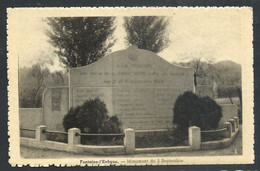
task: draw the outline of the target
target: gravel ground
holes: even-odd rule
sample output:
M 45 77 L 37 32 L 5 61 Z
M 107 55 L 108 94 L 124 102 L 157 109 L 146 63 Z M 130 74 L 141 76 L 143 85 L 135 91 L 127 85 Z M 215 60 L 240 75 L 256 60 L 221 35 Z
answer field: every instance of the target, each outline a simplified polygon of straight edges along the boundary
M 160 157 L 181 156 L 215 156 L 236 155 L 242 155 L 242 133 L 241 128 L 236 138 L 231 145 L 227 147 L 222 149 L 208 150 L 204 150 L 188 152 L 169 152 L 165 153 L 147 154 L 142 154 L 128 155 L 127 157 Z M 90 156 L 95 158 L 101 156 L 97 156 L 86 154 L 77 154 L 71 153 L 52 150 L 45 150 L 27 147 L 21 146 L 21 157 L 26 158 L 71 158 L 71 157 L 75 158 L 90 157 Z M 115 157 L 126 157 L 124 156 L 114 156 Z M 106 156 L 110 158 L 113 156 L 111 156 Z

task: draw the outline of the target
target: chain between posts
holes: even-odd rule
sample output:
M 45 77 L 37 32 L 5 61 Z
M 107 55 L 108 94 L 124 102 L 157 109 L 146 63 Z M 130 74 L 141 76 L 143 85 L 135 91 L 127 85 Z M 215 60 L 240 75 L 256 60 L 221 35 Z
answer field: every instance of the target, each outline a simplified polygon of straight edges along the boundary
M 200 131 L 202 132 L 200 133 L 215 133 L 225 131 L 229 128 L 228 127 L 224 127 L 224 128 L 216 130 Z
M 92 134 L 80 133 L 76 132 L 75 135 L 76 136 L 125 136 L 125 134 L 124 133 L 114 134 Z
M 52 131 L 43 129 L 42 131 L 43 135 L 45 133 L 50 133 L 63 134 L 67 134 L 65 135 L 69 134 L 67 132 L 57 131 Z
M 36 131 L 36 129 L 32 129 L 24 128 L 20 128 L 20 130 L 27 131 Z

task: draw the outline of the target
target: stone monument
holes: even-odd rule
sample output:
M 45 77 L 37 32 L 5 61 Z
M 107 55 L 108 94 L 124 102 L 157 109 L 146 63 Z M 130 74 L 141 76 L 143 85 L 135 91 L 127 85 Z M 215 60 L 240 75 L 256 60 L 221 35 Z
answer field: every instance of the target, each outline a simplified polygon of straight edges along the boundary
M 102 58 L 96 62 L 87 66 L 76 68 L 71 68 L 69 77 L 69 107 L 75 107 L 83 103 L 90 98 L 94 98 L 99 97 L 106 105 L 110 115 L 116 115 L 122 123 L 123 128 L 133 128 L 138 130 L 155 129 L 172 128 L 173 108 L 176 98 L 185 91 L 194 89 L 193 82 L 193 70 L 190 68 L 185 68 L 173 65 L 165 61 L 165 60 L 154 53 L 149 51 L 132 47 L 127 49 L 112 53 Z M 57 94 L 54 100 L 61 98 Z M 59 105 L 55 105 L 54 109 L 59 108 Z

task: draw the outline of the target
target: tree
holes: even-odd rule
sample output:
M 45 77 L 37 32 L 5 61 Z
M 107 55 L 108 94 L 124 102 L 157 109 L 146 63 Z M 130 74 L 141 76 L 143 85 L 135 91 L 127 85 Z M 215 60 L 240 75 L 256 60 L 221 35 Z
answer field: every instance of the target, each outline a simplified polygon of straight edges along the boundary
M 42 96 L 43 92 L 47 87 L 52 86 L 57 86 L 62 85 L 60 86 L 68 85 L 68 82 L 67 73 L 62 71 L 58 71 L 50 72 L 48 68 L 41 65 L 41 62 L 30 67 L 25 67 L 19 68 L 19 107 L 22 108 L 37 108 L 42 107 Z
M 194 72 L 193 71 L 194 84 L 195 88 L 197 85 L 206 84 L 206 82 L 209 80 L 206 80 L 207 76 L 207 74 L 210 74 L 205 72 L 205 71 L 208 67 L 209 66 L 210 66 L 209 62 L 205 62 L 201 61 L 202 57 L 198 57 L 200 58 L 194 58 L 188 62 L 187 63 L 183 62 L 179 63 L 179 65 L 186 67 L 188 67 L 193 68 Z M 174 61 L 173 64 L 175 64 Z
M 32 76 L 32 78 L 36 80 L 36 84 L 34 90 L 33 101 L 35 105 L 35 106 L 39 106 L 40 105 L 35 103 L 37 103 L 36 101 L 36 97 L 38 94 L 43 82 L 44 78 L 44 70 L 41 69 L 40 65 L 37 64 L 32 67 L 32 71 L 30 76 Z
M 168 24 L 168 20 L 164 17 L 152 16 L 136 16 L 132 17 L 125 17 L 124 20 L 124 27 L 126 30 L 127 34 L 126 38 L 128 45 L 134 45 L 141 49 L 144 49 L 152 51 L 156 53 L 160 52 L 161 51 L 169 45 L 170 41 L 167 34 L 166 33 L 166 29 Z
M 203 73 L 203 71 L 200 65 L 201 63 L 201 58 L 197 58 L 199 59 L 194 60 L 193 64 L 194 63 L 193 67 L 194 69 L 194 85 L 196 88 L 197 84 L 197 77 L 201 77 L 201 73 Z
M 62 17 L 58 18 L 48 18 L 47 22 L 51 29 L 45 33 L 50 39 L 50 43 L 58 50 L 54 52 L 59 56 L 60 61 L 67 67 L 78 67 L 88 65 L 96 61 L 104 56 L 110 49 L 114 45 L 115 41 L 113 34 L 115 28 L 114 23 L 115 17 Z
M 36 64 L 29 68 L 22 73 L 19 73 L 19 89 L 20 107 L 30 107 L 34 108 L 41 107 L 41 96 L 40 91 L 42 87 L 44 79 L 45 76 L 47 71 L 42 69 L 40 65 L 38 64 Z

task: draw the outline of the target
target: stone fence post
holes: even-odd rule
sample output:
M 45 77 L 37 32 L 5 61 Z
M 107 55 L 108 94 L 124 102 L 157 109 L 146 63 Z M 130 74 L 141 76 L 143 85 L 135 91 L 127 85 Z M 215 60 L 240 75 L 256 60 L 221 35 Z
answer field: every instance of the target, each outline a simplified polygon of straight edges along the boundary
M 76 128 L 72 128 L 68 130 L 68 144 L 71 146 L 80 144 L 81 138 L 81 136 L 79 134 L 81 133 L 80 129 Z
M 47 127 L 43 125 L 39 125 L 41 126 L 37 126 L 36 129 L 36 140 L 39 141 L 44 141 L 48 138 L 46 138 L 46 133 L 45 132 Z
M 223 124 L 226 128 L 227 126 L 227 132 L 226 130 L 223 134 L 223 137 L 228 138 L 232 137 L 231 136 L 232 130 L 232 124 L 230 122 L 226 122 Z
M 234 119 L 231 119 L 227 121 L 230 122 L 232 125 L 232 132 L 235 132 L 236 128 L 236 121 Z
M 125 129 L 124 132 L 125 133 L 124 142 L 125 150 L 126 154 L 134 154 L 135 152 L 135 133 L 134 129 L 128 128 L 129 129 Z
M 193 126 L 191 128 L 190 126 L 188 130 L 189 138 L 189 145 L 191 146 L 192 150 L 199 150 L 201 146 L 201 131 L 199 127 Z
M 238 130 L 239 126 L 239 118 L 237 117 L 232 118 L 236 121 L 236 127 Z

